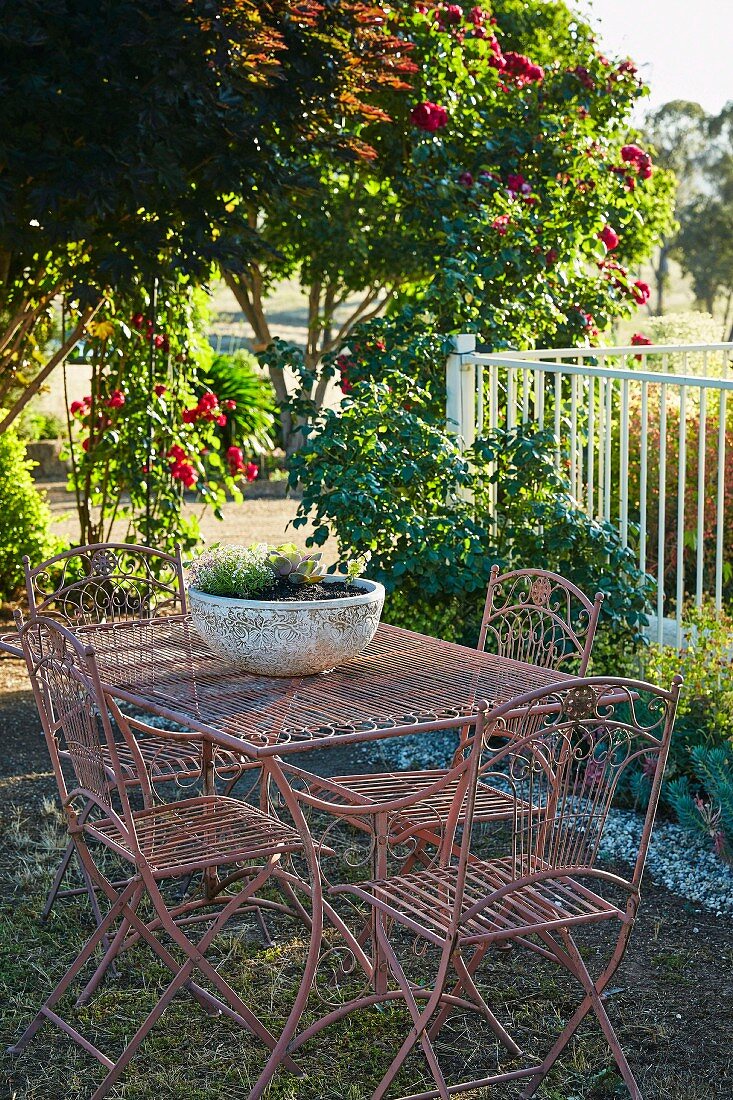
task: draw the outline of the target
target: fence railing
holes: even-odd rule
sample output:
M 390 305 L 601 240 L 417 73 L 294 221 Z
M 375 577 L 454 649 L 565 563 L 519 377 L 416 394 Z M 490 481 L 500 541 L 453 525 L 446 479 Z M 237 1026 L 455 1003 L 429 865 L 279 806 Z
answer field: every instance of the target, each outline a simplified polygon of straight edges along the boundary
M 666 640 L 665 624 L 673 604 L 676 644 L 681 644 L 683 599 L 692 594 L 698 606 L 708 593 L 721 608 L 733 545 L 733 517 L 726 514 L 726 493 L 733 492 L 733 402 L 727 396 L 733 389 L 733 344 L 624 346 L 587 349 L 569 348 L 498 354 L 477 353 L 473 336 L 458 336 L 446 367 L 448 426 L 468 448 L 483 431 L 529 423 L 552 430 L 556 441 L 555 462 L 564 465 L 575 497 L 591 516 L 617 524 L 624 544 L 635 546 L 640 567 L 657 576 L 656 633 L 659 641 Z

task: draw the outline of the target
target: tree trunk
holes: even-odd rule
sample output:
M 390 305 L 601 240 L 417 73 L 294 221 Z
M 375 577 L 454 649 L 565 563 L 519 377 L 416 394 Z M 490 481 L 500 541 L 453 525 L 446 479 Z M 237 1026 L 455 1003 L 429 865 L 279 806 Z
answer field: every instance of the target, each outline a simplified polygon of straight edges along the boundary
M 664 312 L 664 297 L 669 277 L 669 251 L 670 247 L 667 241 L 663 241 L 660 246 L 657 266 L 655 269 L 655 278 L 657 295 L 656 298 L 656 315 L 661 316 Z

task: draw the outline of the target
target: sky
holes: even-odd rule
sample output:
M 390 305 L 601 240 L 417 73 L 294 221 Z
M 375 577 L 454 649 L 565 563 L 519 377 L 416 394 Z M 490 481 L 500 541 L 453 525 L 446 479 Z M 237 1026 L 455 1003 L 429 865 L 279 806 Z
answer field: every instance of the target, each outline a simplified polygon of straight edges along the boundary
M 733 100 L 733 0 L 575 0 L 575 6 L 599 31 L 599 46 L 602 51 L 632 57 L 639 67 L 640 74 L 651 89 L 651 95 L 642 101 L 643 113 L 673 99 L 686 99 L 698 102 L 710 113 L 718 113 L 728 100 Z

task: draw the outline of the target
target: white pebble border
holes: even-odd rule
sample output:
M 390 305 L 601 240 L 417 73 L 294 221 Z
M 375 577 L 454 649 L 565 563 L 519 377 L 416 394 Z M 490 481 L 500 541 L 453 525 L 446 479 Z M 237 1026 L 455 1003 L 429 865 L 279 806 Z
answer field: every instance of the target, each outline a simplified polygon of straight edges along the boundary
M 658 819 L 652 835 L 645 871 L 655 883 L 663 885 L 675 894 L 709 910 L 719 916 L 733 913 L 733 868 L 719 859 L 711 849 L 712 843 L 685 830 L 680 825 Z M 376 767 L 384 766 L 401 770 L 445 766 L 451 757 L 455 739 L 451 734 L 435 734 L 430 739 L 409 737 L 364 747 Z M 613 809 L 606 824 L 600 853 L 602 858 L 630 863 L 635 860 L 643 826 L 643 815 L 627 810 Z M 377 754 L 382 758 L 378 765 Z

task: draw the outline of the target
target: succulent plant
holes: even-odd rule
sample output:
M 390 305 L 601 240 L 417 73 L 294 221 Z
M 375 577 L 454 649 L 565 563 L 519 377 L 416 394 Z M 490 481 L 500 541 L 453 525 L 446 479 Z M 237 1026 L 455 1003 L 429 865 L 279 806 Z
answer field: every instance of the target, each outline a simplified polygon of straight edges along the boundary
M 268 555 L 268 563 L 278 579 L 286 579 L 294 585 L 318 583 L 326 574 L 326 568 L 321 562 L 322 553 L 303 554 L 294 544 L 287 544 L 274 548 Z

